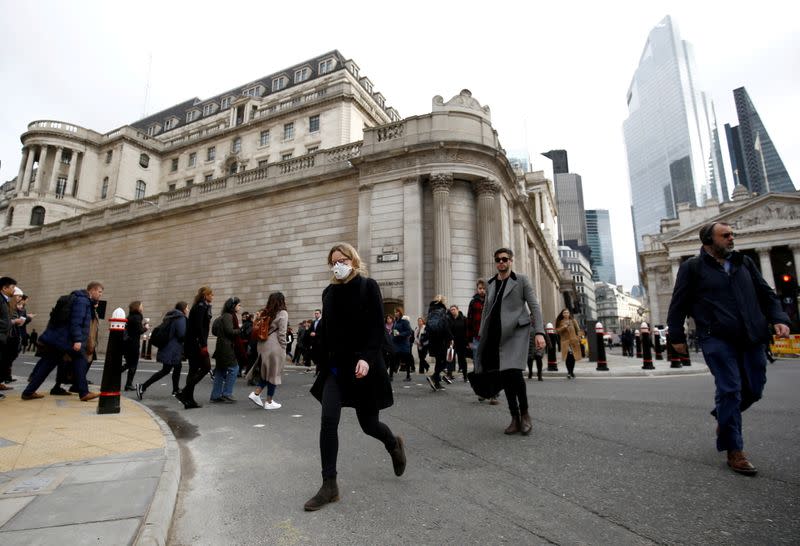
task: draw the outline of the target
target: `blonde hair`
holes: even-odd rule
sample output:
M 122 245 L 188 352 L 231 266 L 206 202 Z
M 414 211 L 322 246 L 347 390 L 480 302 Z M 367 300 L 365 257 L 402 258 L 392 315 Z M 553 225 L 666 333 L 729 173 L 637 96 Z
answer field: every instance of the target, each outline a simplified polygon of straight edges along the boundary
M 440 294 L 437 294 L 433 299 L 433 301 L 446 305 L 447 300 L 445 296 Z
M 339 242 L 332 246 L 327 255 L 327 265 L 332 266 L 331 259 L 334 252 L 338 251 L 350 260 L 353 271 L 351 273 L 346 279 L 340 281 L 333 276 L 331 278 L 332 283 L 342 284 L 347 282 L 352 279 L 355 275 L 359 275 L 366 277 L 368 273 L 366 268 L 362 263 L 361 259 L 356 249 L 348 243 L 344 242 Z

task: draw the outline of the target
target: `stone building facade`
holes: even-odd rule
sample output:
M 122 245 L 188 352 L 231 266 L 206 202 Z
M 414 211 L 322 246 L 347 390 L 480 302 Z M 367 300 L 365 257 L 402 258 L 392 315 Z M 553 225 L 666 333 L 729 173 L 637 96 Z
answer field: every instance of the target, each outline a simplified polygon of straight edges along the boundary
M 683 261 L 697 254 L 701 246 L 698 234 L 703 225 L 712 222 L 726 222 L 732 226 L 735 234 L 735 249 L 752 257 L 765 279 L 776 291 L 793 322 L 793 333 L 797 331 L 798 308 L 797 303 L 797 264 L 800 259 L 800 192 L 788 193 L 769 193 L 759 196 L 751 195 L 744 186 L 738 185 L 734 190 L 731 201 L 720 204 L 713 200 L 703 207 L 679 206 L 677 219 L 661 220 L 661 234 L 644 237 L 644 250 L 639 253 L 640 268 L 646 288 L 649 311 L 656 325 L 665 323 L 678 268 Z
M 397 120 L 393 110 L 384 108 L 347 67 L 339 75 L 325 74 L 316 88 L 306 89 L 302 81 L 273 118 L 252 107 L 250 94 L 232 97 L 229 106 L 245 105 L 242 122 L 223 112 L 216 130 L 193 128 L 194 121 L 147 134 L 154 121 L 96 137 L 110 146 L 93 149 L 89 130 L 80 129 L 85 148 L 77 154 L 81 208 L 61 220 L 17 229 L 0 234 L 0 252 L 4 273 L 15 277 L 31 296 L 31 310 L 44 318 L 58 295 L 96 279 L 104 282 L 110 307 L 126 307 L 130 300 L 142 300 L 149 316 L 158 317 L 179 300 L 189 300 L 201 285 L 210 285 L 217 295 L 216 307 L 235 294 L 251 311 L 263 305 L 270 291 L 285 292 L 292 322 L 310 316 L 331 276 L 324 258 L 334 241 L 353 242 L 382 290 L 387 310 L 401 303 L 412 318 L 424 313 L 434 294 L 445 294 L 450 302 L 466 308 L 478 277 L 494 274 L 493 250 L 506 245 L 515 251 L 515 271 L 530 275 L 546 316 L 555 316 L 561 302 L 561 275 L 555 236 L 555 205 L 552 183 L 540 173 L 519 173 L 512 168 L 491 125 L 490 111 L 465 90 L 448 101 L 434 96 L 431 113 Z M 320 133 L 297 131 L 292 143 L 283 138 L 264 147 L 256 145 L 268 120 L 270 132 L 319 114 Z M 30 156 L 40 160 L 42 132 L 33 128 L 23 135 L 23 183 L 28 179 Z M 23 200 L 36 197 L 21 182 L 8 205 L 24 210 Z M 63 122 L 48 122 L 47 138 L 67 138 Z M 199 155 L 216 145 L 216 157 L 204 162 Z M 135 180 L 145 180 L 145 194 L 136 195 Z M 148 168 L 139 165 L 143 152 L 149 156 Z M 108 176 L 107 197 L 100 199 Z M 284 149 L 292 149 L 292 157 L 283 158 Z
M 604 282 L 596 282 L 595 287 L 597 310 L 597 320 L 602 323 L 607 333 L 621 334 L 626 328 L 637 329 L 643 321 L 649 322 L 649 316 L 645 307 L 641 301 L 623 290 L 622 285 L 615 285 Z

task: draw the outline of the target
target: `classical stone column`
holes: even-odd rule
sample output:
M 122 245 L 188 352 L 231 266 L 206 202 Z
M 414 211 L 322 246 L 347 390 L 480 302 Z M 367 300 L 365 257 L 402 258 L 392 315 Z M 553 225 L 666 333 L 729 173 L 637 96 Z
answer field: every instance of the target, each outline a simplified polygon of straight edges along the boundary
M 520 273 L 526 276 L 530 279 L 531 275 L 529 268 L 528 247 L 526 234 L 524 224 L 520 218 L 513 219 L 514 237 L 514 269 Z
M 37 178 L 37 185 L 39 189 L 39 193 L 43 194 L 47 192 L 48 187 L 47 185 L 49 180 L 45 178 L 45 173 L 44 166 L 47 158 L 49 146 L 45 145 L 41 145 L 40 150 L 38 163 Z
M 493 253 L 500 245 L 496 243 L 499 239 L 497 222 L 498 214 L 495 197 L 500 189 L 499 183 L 492 179 L 486 178 L 474 183 L 473 188 L 477 196 L 477 219 L 479 275 L 484 278 L 490 277 L 494 274 Z
M 793 254 L 793 261 L 795 272 L 795 280 L 800 274 L 800 244 L 794 244 L 789 246 Z
M 760 247 L 756 248 L 759 258 L 762 276 L 770 287 L 775 288 L 774 272 L 773 271 L 770 258 L 770 253 L 771 247 Z
M 423 197 L 421 181 L 417 175 L 403 179 L 403 280 L 403 294 L 405 311 L 412 319 L 412 328 L 416 325 L 416 317 L 422 315 L 425 309 L 425 296 L 423 292 L 423 272 L 424 268 L 422 216 L 423 210 Z
M 56 155 L 54 160 L 53 167 L 50 177 L 50 181 L 48 185 L 48 193 L 55 193 L 56 189 L 57 174 L 59 170 L 59 166 L 62 158 L 63 152 L 63 147 L 59 146 L 56 151 Z
M 359 186 L 357 235 L 358 239 L 356 246 L 362 260 L 367 266 L 368 270 L 371 263 L 372 246 L 371 227 L 371 212 L 372 196 L 374 184 L 364 184 Z
M 646 270 L 648 291 L 647 292 L 649 301 L 651 324 L 657 324 L 661 323 L 661 319 L 660 308 L 658 298 L 659 287 L 658 285 L 659 279 L 658 270 L 655 268 L 647 268 Z
M 71 196 L 74 188 L 75 178 L 79 152 L 76 150 L 72 150 L 72 154 L 69 169 L 65 191 L 65 196 Z
M 671 272 L 671 281 L 673 288 L 677 279 L 677 275 L 681 262 L 680 258 L 670 258 Z
M 22 178 L 22 185 L 19 190 L 26 193 L 29 191 L 30 183 L 30 179 L 32 175 L 32 169 L 35 153 L 35 151 L 30 147 L 26 147 L 25 149 L 27 153 L 26 161 Z
M 29 152 L 27 147 L 23 147 L 18 174 L 15 187 L 17 192 L 19 193 L 23 190 L 23 186 L 25 170 L 26 163 Z
M 434 267 L 434 295 L 441 294 L 449 298 L 452 296 L 452 281 L 451 236 L 449 212 L 449 192 L 453 182 L 452 173 L 435 173 L 430 176 L 430 183 L 433 195 L 433 215 L 434 231 L 433 235 Z

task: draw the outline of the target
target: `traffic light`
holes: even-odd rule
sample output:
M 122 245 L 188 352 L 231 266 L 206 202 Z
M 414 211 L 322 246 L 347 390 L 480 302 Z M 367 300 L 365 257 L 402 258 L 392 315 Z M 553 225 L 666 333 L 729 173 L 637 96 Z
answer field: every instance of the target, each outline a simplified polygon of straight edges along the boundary
M 785 283 L 790 283 L 792 280 L 792 276 L 788 274 L 784 274 L 782 277 L 782 281 Z

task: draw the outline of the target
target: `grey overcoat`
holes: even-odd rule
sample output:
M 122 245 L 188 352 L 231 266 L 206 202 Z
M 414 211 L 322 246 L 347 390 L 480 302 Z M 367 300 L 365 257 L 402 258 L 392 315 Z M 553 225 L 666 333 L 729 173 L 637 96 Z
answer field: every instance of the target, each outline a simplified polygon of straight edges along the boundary
M 512 271 L 508 279 L 503 296 L 501 310 L 501 333 L 499 355 L 500 370 L 513 369 L 525 369 L 527 360 L 532 316 L 534 333 L 545 335 L 540 307 L 529 280 L 525 275 L 517 274 Z M 494 305 L 495 295 L 500 287 L 500 281 L 496 276 L 489 280 L 481 321 L 480 332 L 481 340 L 485 339 Z M 478 351 L 478 358 L 474 365 L 480 373 L 480 363 L 485 344 L 479 342 Z

